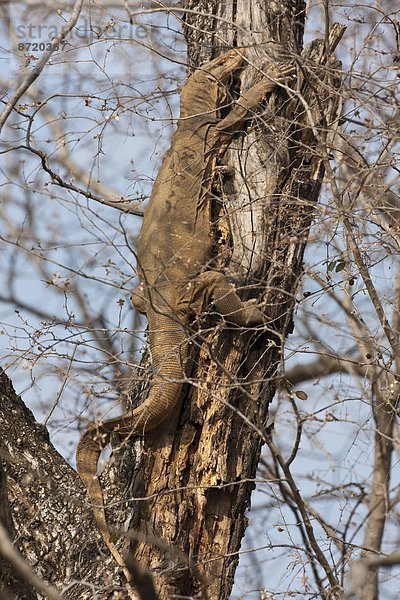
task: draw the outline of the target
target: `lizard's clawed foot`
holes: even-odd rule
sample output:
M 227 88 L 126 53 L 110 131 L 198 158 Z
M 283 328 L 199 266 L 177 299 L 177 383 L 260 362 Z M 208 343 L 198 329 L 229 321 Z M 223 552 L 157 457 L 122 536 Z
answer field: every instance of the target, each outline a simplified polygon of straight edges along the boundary
M 267 76 L 277 83 L 281 83 L 289 79 L 293 79 L 296 74 L 296 67 L 292 65 L 286 63 L 281 65 L 271 67 L 267 72 Z

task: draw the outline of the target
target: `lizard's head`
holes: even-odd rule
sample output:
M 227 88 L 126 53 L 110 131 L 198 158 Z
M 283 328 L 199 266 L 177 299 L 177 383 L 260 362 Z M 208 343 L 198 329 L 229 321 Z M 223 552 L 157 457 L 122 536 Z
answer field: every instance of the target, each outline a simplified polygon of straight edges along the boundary
M 209 113 L 219 108 L 226 98 L 228 93 L 227 85 L 232 74 L 240 68 L 244 62 L 244 57 L 237 49 L 233 49 L 198 68 L 189 78 L 181 93 L 181 117 L 204 113 L 208 111 Z

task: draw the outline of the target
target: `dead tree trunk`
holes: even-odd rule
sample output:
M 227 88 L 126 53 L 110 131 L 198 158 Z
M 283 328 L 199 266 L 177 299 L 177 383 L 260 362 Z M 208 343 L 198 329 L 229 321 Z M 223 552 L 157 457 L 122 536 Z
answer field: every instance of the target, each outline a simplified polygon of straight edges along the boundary
M 326 134 L 336 123 L 338 98 L 333 63 L 326 69 L 328 58 L 341 37 L 341 27 L 334 28 L 327 44 L 315 42 L 302 53 L 304 1 L 253 3 L 251 10 L 246 0 L 220 3 L 187 1 L 186 30 L 190 63 L 193 67 L 214 56 L 227 46 L 246 46 L 252 63 L 241 76 L 240 91 L 245 91 L 257 78 L 257 71 L 267 63 L 297 59 L 299 66 L 296 92 L 291 94 L 280 91 L 272 96 L 261 116 L 235 137 L 226 159 L 230 174 L 216 187 L 215 215 L 219 265 L 227 267 L 238 285 L 259 293 L 271 321 L 266 331 L 241 332 L 204 321 L 201 333 L 193 332 L 194 361 L 190 381 L 182 393 L 182 401 L 167 425 L 145 439 L 139 471 L 128 493 L 134 516 L 134 530 L 131 550 L 137 559 L 153 573 L 160 598 L 191 597 L 226 599 L 230 596 L 241 543 L 247 524 L 245 513 L 248 509 L 261 448 L 267 434 L 265 428 L 269 405 L 275 392 L 275 374 L 280 361 L 284 339 L 291 330 L 297 283 L 302 271 L 302 258 L 324 173 L 324 161 L 328 158 Z M 338 585 L 333 576 L 329 582 L 331 589 Z

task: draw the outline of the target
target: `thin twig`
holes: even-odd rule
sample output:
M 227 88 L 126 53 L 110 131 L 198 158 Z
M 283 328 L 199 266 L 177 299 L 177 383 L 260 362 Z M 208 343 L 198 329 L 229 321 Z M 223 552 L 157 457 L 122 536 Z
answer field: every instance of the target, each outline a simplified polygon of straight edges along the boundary
M 80 14 L 83 2 L 83 0 L 76 0 L 72 12 L 71 17 L 64 27 L 60 31 L 57 35 L 53 37 L 47 51 L 42 54 L 42 56 L 35 66 L 23 79 L 18 86 L 15 93 L 8 102 L 0 116 L 0 131 L 14 108 L 16 104 L 33 82 L 38 78 L 46 64 L 47 64 L 57 47 L 67 36 L 76 24 Z

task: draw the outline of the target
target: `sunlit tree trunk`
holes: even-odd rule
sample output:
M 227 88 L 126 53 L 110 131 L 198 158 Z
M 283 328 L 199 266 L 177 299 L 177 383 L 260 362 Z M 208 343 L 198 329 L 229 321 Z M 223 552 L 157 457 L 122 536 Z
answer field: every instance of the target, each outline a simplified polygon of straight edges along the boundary
M 272 95 L 261 118 L 235 137 L 225 162 L 230 167 L 228 174 L 216 189 L 215 215 L 219 218 L 220 267 L 229 259 L 229 269 L 237 285 L 249 288 L 263 303 L 271 324 L 263 330 L 245 332 L 220 326 L 206 319 L 200 334 L 193 334 L 193 365 L 179 405 L 167 425 L 146 438 L 140 464 L 141 477 L 136 477 L 129 492 L 135 525 L 132 546 L 136 558 L 154 573 L 158 592 L 163 599 L 179 596 L 226 599 L 230 595 L 242 540 L 247 524 L 246 511 L 249 506 L 261 447 L 267 434 L 265 427 L 269 404 L 274 396 L 276 371 L 280 361 L 283 341 L 292 328 L 292 314 L 298 279 L 302 271 L 302 257 L 324 172 L 323 159 L 326 154 L 326 125 L 336 118 L 336 98 L 332 80 L 328 80 L 329 94 L 317 78 L 326 76 L 322 67 L 313 78 L 312 88 L 299 72 L 297 85 L 306 104 L 283 92 Z M 251 64 L 240 77 L 241 93 L 257 79 L 257 70 L 268 64 L 292 60 L 302 52 L 302 32 L 305 15 L 303 2 L 281 3 L 255 3 L 252 8 L 244 1 L 221 3 L 187 2 L 188 12 L 185 19 L 190 64 L 193 68 L 231 46 L 246 46 Z M 327 61 L 322 44 L 314 44 L 300 60 L 308 70 L 310 59 L 322 65 Z M 330 588 L 338 584 L 326 565 Z M 330 41 L 333 47 L 340 37 L 339 29 Z M 325 114 L 316 100 L 315 91 L 323 102 Z M 311 128 L 311 124 L 319 128 L 318 141 Z M 135 502 L 135 497 L 149 499 Z

